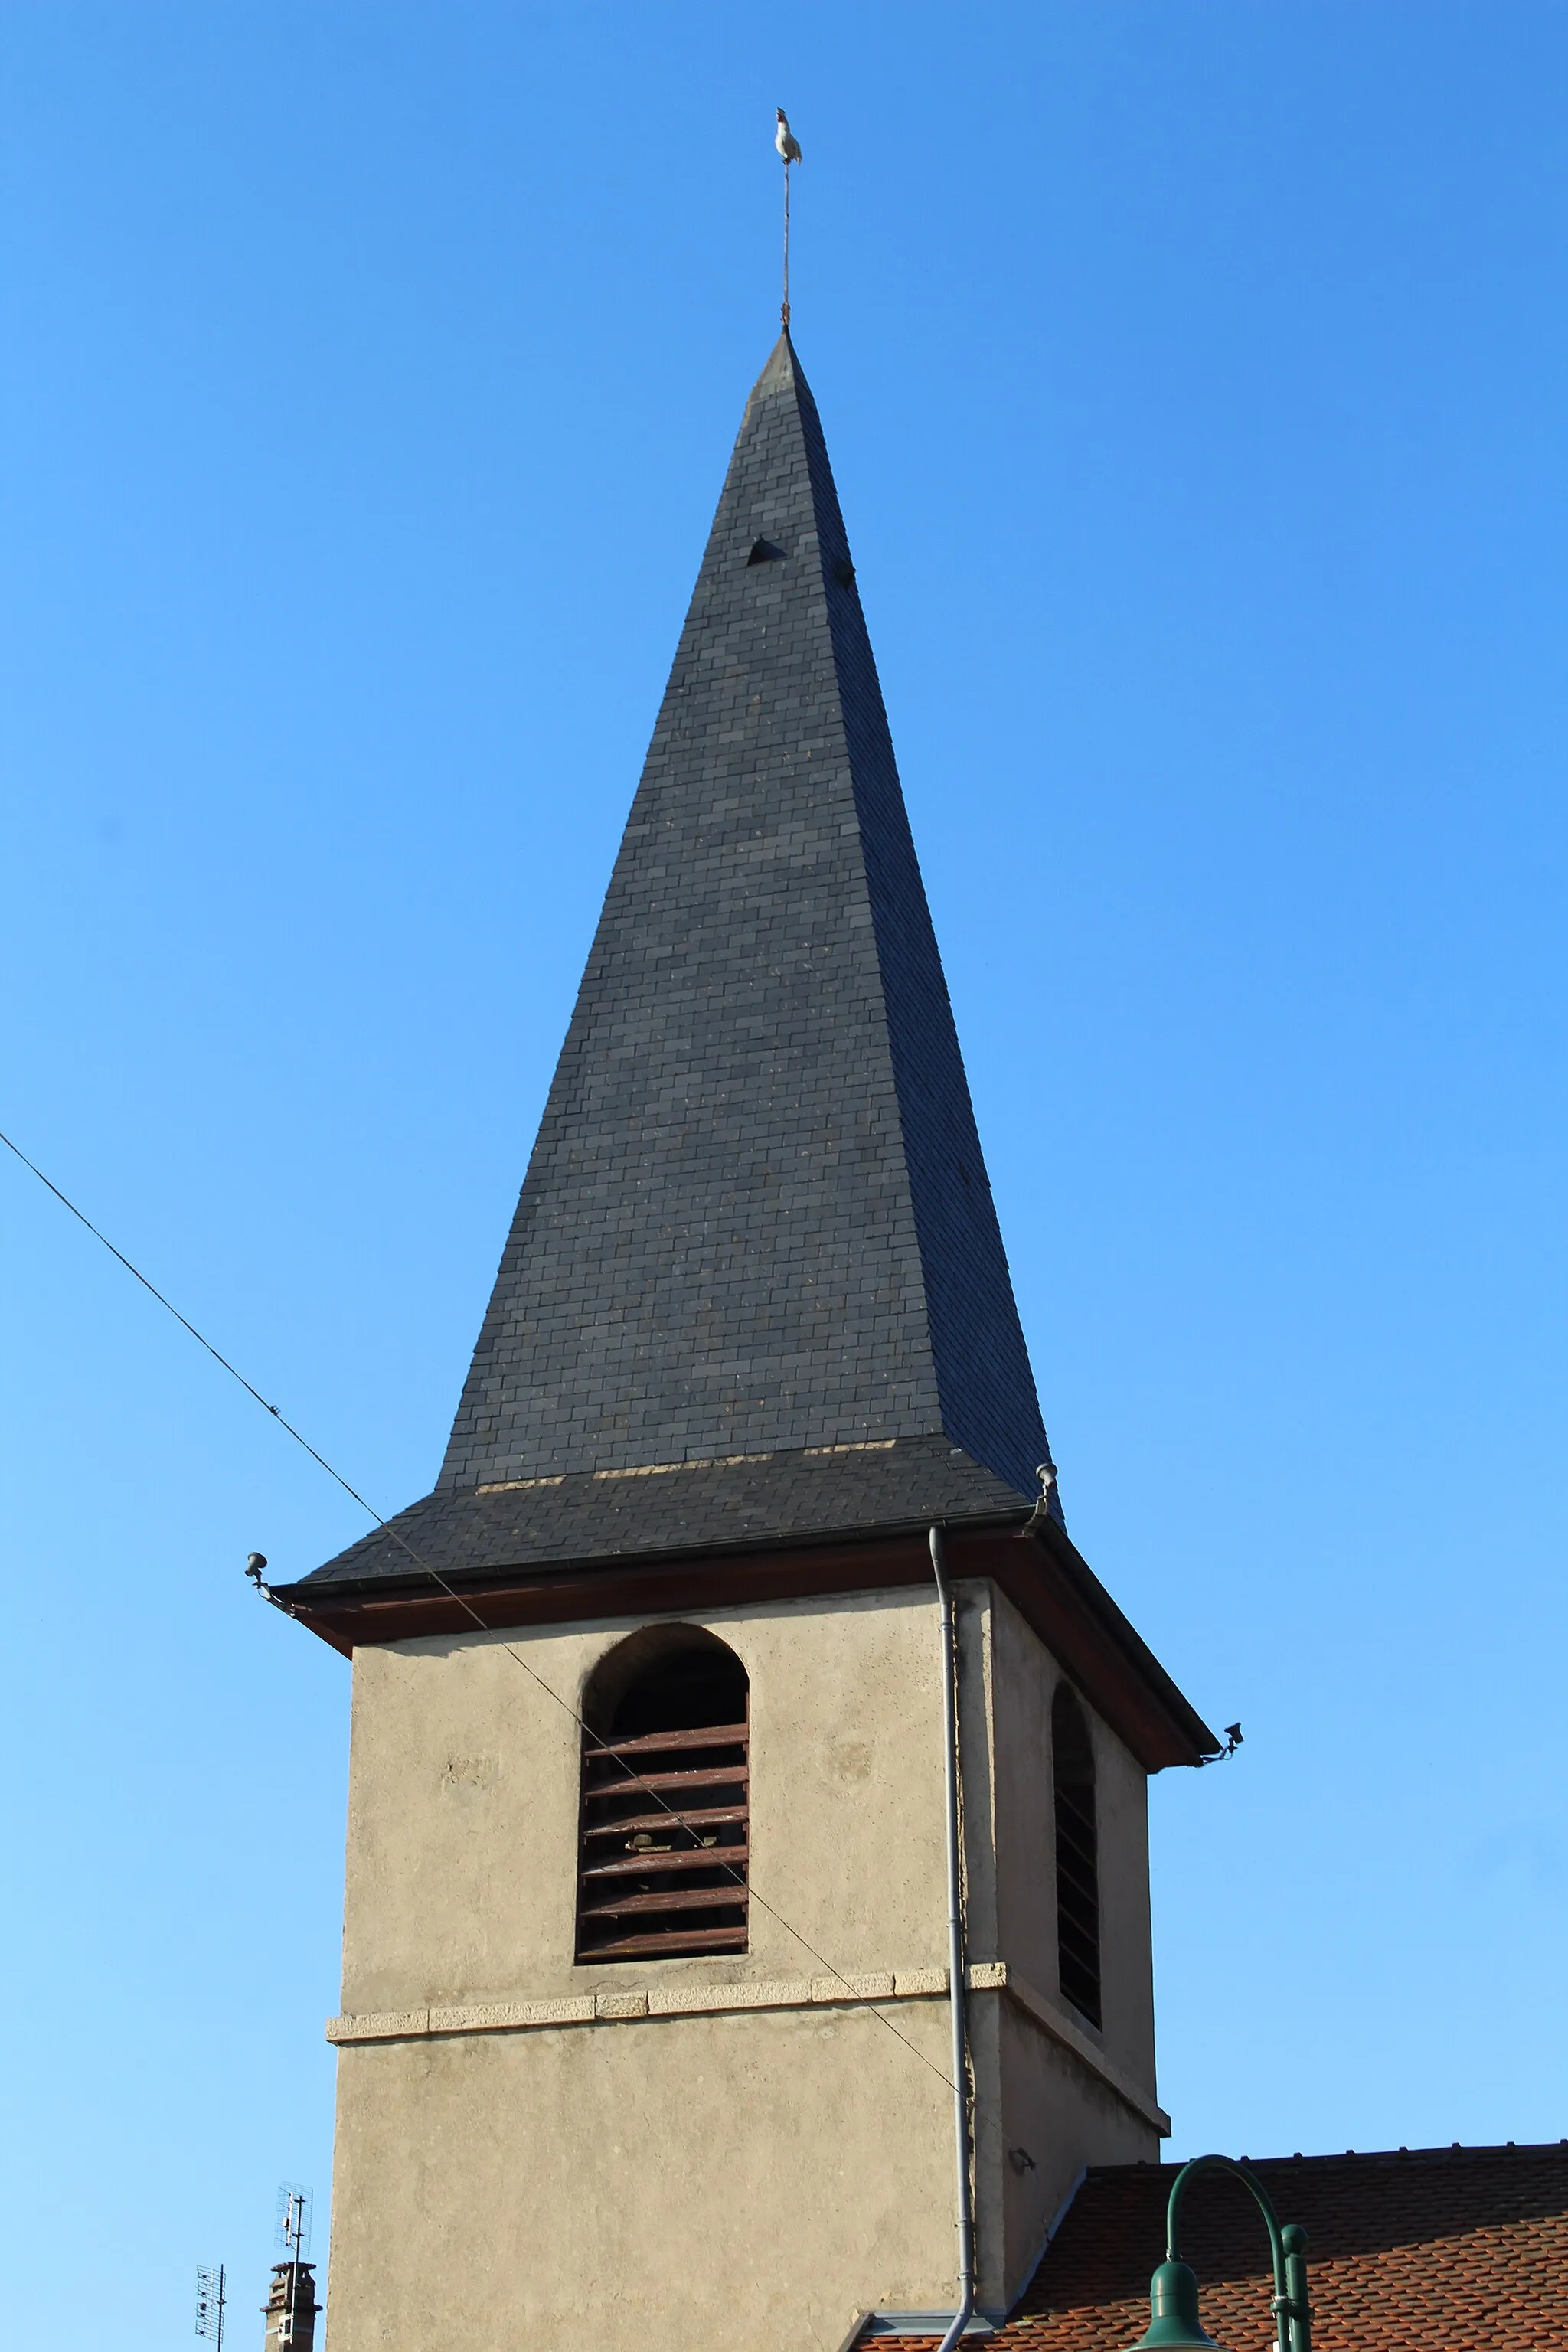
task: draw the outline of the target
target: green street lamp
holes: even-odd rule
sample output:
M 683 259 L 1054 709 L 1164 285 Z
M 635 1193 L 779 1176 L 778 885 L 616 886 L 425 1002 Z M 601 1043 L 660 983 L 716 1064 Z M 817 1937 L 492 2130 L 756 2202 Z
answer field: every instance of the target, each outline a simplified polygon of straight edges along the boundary
M 1276 2320 L 1277 2352 L 1310 2352 L 1310 2311 L 1308 2298 L 1305 2255 L 1307 2232 L 1296 2224 L 1281 2227 L 1262 2182 L 1246 2167 L 1224 2156 L 1209 2155 L 1190 2160 L 1179 2168 L 1168 2200 L 1166 2257 L 1152 2276 L 1150 2326 L 1131 2352 L 1221 2352 L 1199 2322 L 1196 2274 L 1179 2256 L 1178 2223 L 1183 2195 L 1190 2176 L 1205 2168 L 1227 2170 L 1244 2181 L 1260 2209 L 1269 2237 L 1275 2287 L 1272 2306 Z

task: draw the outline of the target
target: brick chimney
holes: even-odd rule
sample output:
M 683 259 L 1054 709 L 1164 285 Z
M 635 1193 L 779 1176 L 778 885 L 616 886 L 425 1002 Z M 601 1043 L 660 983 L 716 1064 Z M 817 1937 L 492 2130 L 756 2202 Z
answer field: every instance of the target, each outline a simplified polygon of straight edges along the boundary
M 318 2310 L 312 2264 L 288 2261 L 274 2267 L 264 2313 L 266 2320 L 265 2352 L 313 2352 Z

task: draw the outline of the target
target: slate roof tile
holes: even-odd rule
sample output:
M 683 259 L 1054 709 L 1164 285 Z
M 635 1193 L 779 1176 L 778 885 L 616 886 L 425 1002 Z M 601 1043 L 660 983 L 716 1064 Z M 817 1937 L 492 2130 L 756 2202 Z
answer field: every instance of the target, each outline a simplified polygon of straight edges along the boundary
M 810 1443 L 832 1452 L 781 1451 L 748 1454 L 737 1438 L 732 1457 L 592 1472 L 547 1474 L 477 1489 L 438 1489 L 347 1549 L 300 1588 L 416 1575 L 418 1562 L 446 1577 L 791 1541 L 884 1528 L 1020 1518 L 1026 1499 L 943 1438 L 906 1440 L 864 1452 L 818 1429 Z
M 435 1494 L 404 1516 L 449 1569 L 493 1557 L 499 1508 L 480 1490 L 549 1474 L 570 1482 L 552 1507 L 521 1512 L 508 1566 L 592 1542 L 620 1549 L 623 1528 L 584 1482 L 602 1470 L 742 1453 L 777 1455 L 778 1472 L 736 1500 L 719 1476 L 704 1524 L 814 1528 L 830 1507 L 846 1531 L 936 1508 L 931 1467 L 961 1448 L 972 1475 L 1015 1505 L 1048 1454 L 831 471 L 813 396 L 785 334 L 752 392 Z M 801 1471 L 805 1446 L 868 1437 L 897 1442 L 900 1470 L 827 1481 Z M 316 1573 L 325 1579 L 400 1572 L 406 1556 L 374 1536 Z M 776 561 L 747 561 L 761 539 L 784 551 Z

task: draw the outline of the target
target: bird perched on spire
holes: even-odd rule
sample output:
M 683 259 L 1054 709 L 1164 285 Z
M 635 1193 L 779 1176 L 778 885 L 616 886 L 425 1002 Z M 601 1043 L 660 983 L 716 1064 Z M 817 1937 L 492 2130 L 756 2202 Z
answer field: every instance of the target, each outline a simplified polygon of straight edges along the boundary
M 791 131 L 784 110 L 778 108 L 777 111 L 777 126 L 775 135 L 775 147 L 786 165 L 802 161 L 802 152 L 799 142 Z

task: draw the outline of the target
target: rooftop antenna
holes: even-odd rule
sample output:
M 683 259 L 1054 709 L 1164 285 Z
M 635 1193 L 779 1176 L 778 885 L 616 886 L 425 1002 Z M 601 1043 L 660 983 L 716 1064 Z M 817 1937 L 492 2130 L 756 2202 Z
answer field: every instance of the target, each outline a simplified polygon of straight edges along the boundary
M 226 2295 L 226 2266 L 220 2263 L 215 2266 L 198 2266 L 196 2273 L 196 2302 L 195 2334 L 214 2345 L 216 2352 L 223 2352 Z
M 289 2261 L 298 2262 L 303 2259 L 310 2243 L 310 2211 L 312 2193 L 310 2189 L 294 2182 L 279 2183 L 277 2194 L 276 2244 Z
M 283 2252 L 289 2267 L 286 2328 L 280 2339 L 290 2347 L 295 2342 L 299 2299 L 300 2268 L 309 2246 L 312 2191 L 295 2182 L 282 2182 L 277 2191 L 276 2244 Z
M 790 165 L 802 160 L 802 151 L 798 141 L 792 131 L 784 110 L 781 107 L 776 110 L 775 148 L 784 162 L 784 176 L 783 297 L 781 313 L 784 330 L 788 332 L 791 313 L 789 289 L 790 207 Z

